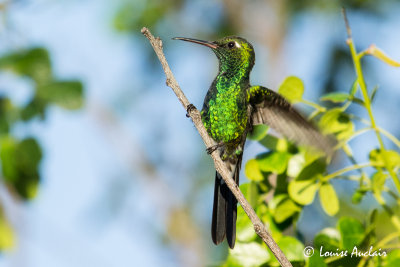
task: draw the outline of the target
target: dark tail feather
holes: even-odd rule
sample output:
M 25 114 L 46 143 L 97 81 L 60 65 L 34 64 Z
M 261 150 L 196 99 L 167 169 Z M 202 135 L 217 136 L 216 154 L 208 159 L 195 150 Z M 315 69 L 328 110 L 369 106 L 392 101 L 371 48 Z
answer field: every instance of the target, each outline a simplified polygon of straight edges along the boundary
M 214 194 L 214 199 L 212 219 L 212 237 L 213 241 L 216 245 L 222 242 L 225 236 L 227 237 L 227 241 L 230 248 L 233 249 L 235 244 L 236 234 L 237 206 L 237 201 L 235 197 L 227 186 L 218 172 L 216 172 Z M 239 175 L 240 165 L 236 167 L 235 174 L 233 178 L 238 185 L 239 183 Z M 238 163 L 240 164 L 240 160 Z
M 236 234 L 237 209 L 237 201 L 235 197 L 228 187 L 229 192 L 228 195 L 228 199 L 226 213 L 227 213 L 226 224 L 226 235 L 228 244 L 231 249 L 233 249 L 235 244 Z M 236 168 L 234 179 L 237 184 L 239 184 L 239 168 Z
M 212 224 L 212 231 L 211 229 L 213 243 L 217 245 L 223 241 L 225 237 L 226 229 L 226 214 L 227 200 L 227 196 L 229 189 L 223 181 L 221 177 L 217 171 L 215 176 L 214 199 L 213 205 Z

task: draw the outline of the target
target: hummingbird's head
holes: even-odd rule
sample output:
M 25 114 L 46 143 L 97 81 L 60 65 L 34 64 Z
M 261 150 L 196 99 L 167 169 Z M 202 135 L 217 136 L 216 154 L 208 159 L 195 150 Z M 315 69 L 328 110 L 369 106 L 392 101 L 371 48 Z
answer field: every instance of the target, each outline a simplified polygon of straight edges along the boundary
M 243 70 L 249 74 L 255 62 L 255 55 L 253 47 L 248 41 L 243 38 L 235 36 L 228 36 L 213 42 L 204 41 L 196 39 L 179 37 L 172 38 L 176 40 L 181 40 L 191 42 L 203 45 L 208 47 L 212 49 L 217 56 L 220 62 L 220 67 L 224 72 L 237 71 Z

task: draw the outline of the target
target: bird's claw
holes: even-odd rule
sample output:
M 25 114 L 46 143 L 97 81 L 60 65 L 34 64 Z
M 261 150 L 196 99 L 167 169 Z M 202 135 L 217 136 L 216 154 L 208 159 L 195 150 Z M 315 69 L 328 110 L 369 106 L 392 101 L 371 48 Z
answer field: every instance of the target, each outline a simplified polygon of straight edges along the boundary
M 215 145 L 214 145 L 210 147 L 206 148 L 207 154 L 212 154 L 214 151 L 223 146 L 224 145 L 220 143 Z
M 187 109 L 186 117 L 190 118 L 188 117 L 190 117 L 190 112 L 191 112 L 197 108 L 192 104 L 190 104 L 188 105 L 186 111 Z

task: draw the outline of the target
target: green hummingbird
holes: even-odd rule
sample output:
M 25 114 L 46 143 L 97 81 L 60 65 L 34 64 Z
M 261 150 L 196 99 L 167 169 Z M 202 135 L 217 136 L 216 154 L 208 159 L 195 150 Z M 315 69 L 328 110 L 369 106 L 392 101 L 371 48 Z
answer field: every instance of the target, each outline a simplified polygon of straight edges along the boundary
M 206 95 L 201 113 L 202 121 L 209 134 L 217 145 L 207 149 L 208 153 L 218 150 L 222 159 L 225 163 L 234 181 L 238 184 L 244 146 L 247 134 L 252 131 L 253 125 L 266 124 L 295 143 L 315 147 L 324 151 L 331 151 L 332 143 L 330 139 L 322 135 L 314 126 L 301 116 L 283 96 L 267 88 L 260 86 L 251 86 L 249 80 L 251 71 L 255 62 L 255 53 L 252 45 L 243 38 L 235 36 L 230 36 L 211 42 L 191 38 L 177 37 L 172 39 L 186 41 L 206 46 L 212 49 L 219 61 L 219 70 Z M 226 238 L 230 248 L 234 248 L 236 233 L 237 201 L 217 171 L 215 177 L 214 197 L 211 232 L 213 241 L 216 245 L 220 243 Z

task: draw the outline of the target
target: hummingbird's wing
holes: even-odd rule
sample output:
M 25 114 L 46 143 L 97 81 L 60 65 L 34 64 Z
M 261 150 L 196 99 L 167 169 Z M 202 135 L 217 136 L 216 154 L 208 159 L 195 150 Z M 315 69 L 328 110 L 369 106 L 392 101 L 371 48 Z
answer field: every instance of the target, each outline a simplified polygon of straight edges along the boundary
M 296 111 L 288 101 L 281 95 L 267 88 L 259 86 L 253 86 L 248 89 L 249 102 L 252 107 L 251 119 L 252 125 L 265 124 L 269 126 L 290 140 L 298 144 L 314 147 L 325 152 L 328 156 L 332 154 L 335 143 L 332 139 L 326 136 L 322 135 L 318 129 L 304 118 L 300 113 Z

